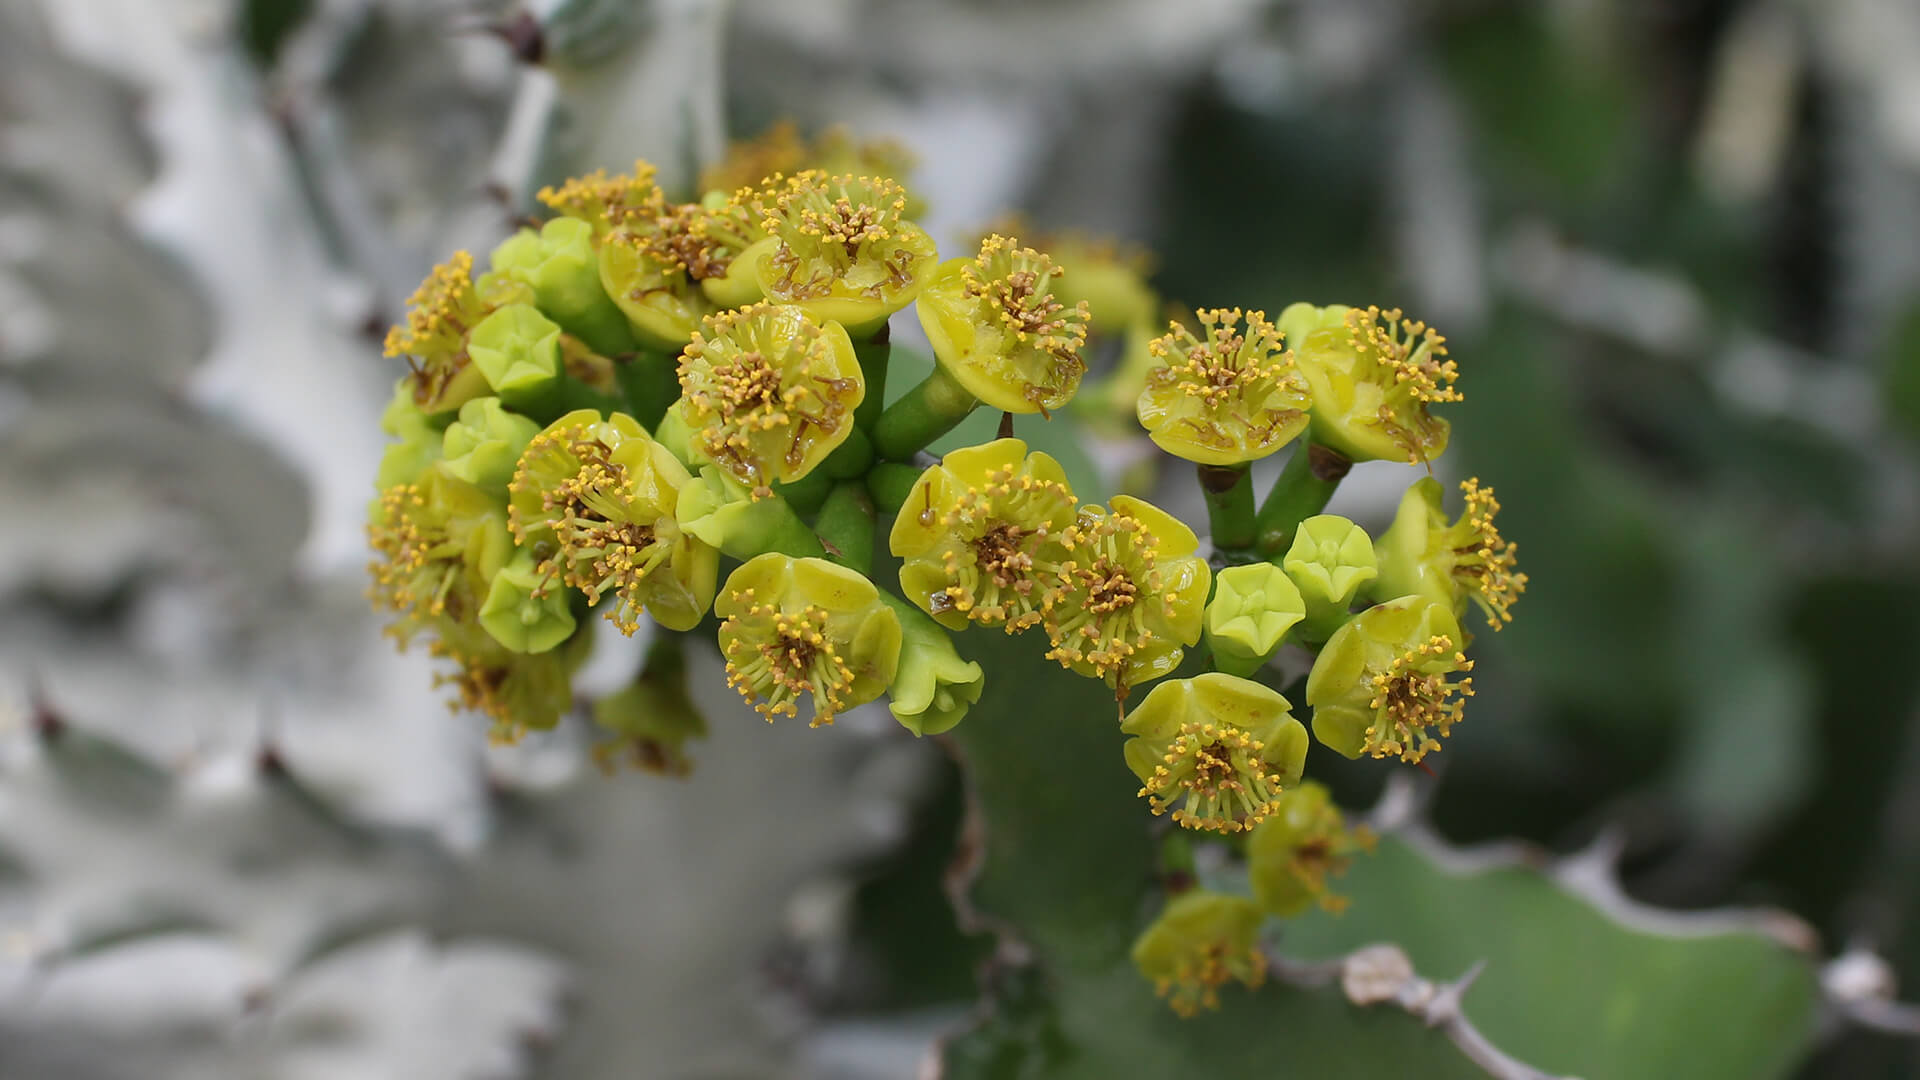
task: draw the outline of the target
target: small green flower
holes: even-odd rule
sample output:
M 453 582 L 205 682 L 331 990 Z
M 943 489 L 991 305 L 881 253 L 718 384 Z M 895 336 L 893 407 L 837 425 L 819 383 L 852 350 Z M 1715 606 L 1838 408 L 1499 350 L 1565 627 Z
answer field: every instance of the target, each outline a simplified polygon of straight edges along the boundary
M 593 747 L 593 756 L 603 769 L 611 771 L 623 760 L 644 771 L 676 776 L 688 775 L 692 765 L 684 750 L 687 740 L 707 737 L 707 722 L 690 695 L 684 653 L 677 637 L 661 633 L 650 648 L 640 675 L 624 689 L 593 702 L 592 719 L 611 736 Z
M 957 726 L 984 690 L 984 672 L 978 663 L 961 660 L 947 632 L 920 611 L 882 591 L 881 600 L 889 602 L 900 622 L 903 634 L 897 670 L 889 688 L 890 710 L 903 727 L 919 736 L 940 734 Z
M 436 675 L 435 684 L 453 687 L 450 708 L 477 711 L 493 720 L 489 738 L 498 743 L 514 743 L 530 730 L 549 730 L 572 708 L 571 680 L 590 648 L 590 634 L 575 634 L 565 647 L 537 654 L 519 653 L 505 648 L 477 627 L 452 624 L 442 626 L 440 638 L 430 645 L 431 655 L 455 662 L 453 673 Z
M 896 182 L 875 177 L 831 176 L 809 170 L 791 177 L 764 204 L 762 227 L 769 237 L 741 256 L 753 260 L 761 290 L 770 301 L 800 305 L 820 320 L 840 322 L 854 337 L 863 338 L 879 328 L 888 316 L 914 301 L 933 266 L 937 251 L 931 237 L 904 217 L 907 205 L 904 189 Z
M 1063 554 L 1059 543 L 1076 520 L 1076 501 L 1061 466 L 1047 453 L 1028 453 L 1024 441 L 1003 438 L 980 446 L 956 449 L 923 473 L 895 520 L 889 539 L 890 551 L 903 560 L 900 577 L 903 594 L 948 629 L 963 630 L 970 621 L 1006 627 L 1009 634 L 1042 622 L 1042 606 Z
M 1249 676 L 1260 669 L 1277 650 L 1293 626 L 1305 617 L 1306 607 L 1298 588 L 1280 568 L 1266 562 L 1224 568 L 1215 575 L 1214 594 L 1206 609 L 1205 634 L 1217 668 L 1232 675 Z
M 733 142 L 724 160 L 701 171 L 699 190 L 729 192 L 748 187 L 757 187 L 809 169 L 832 175 L 852 175 L 879 177 L 905 184 L 913 172 L 916 157 L 903 145 L 891 139 L 856 139 L 844 126 L 829 127 L 808 141 L 791 122 L 781 121 L 754 138 Z M 905 214 L 914 218 L 924 211 L 924 204 L 908 193 Z
M 1311 401 L 1306 381 L 1296 370 L 1292 355 L 1283 349 L 1280 331 L 1260 312 L 1235 309 L 1202 309 L 1195 314 L 1203 333 L 1200 337 L 1178 322 L 1148 346 L 1158 363 L 1149 372 L 1137 403 L 1138 420 L 1159 447 L 1178 457 L 1208 465 L 1234 465 L 1256 460 L 1277 451 L 1306 429 Z
M 1448 524 L 1442 509 L 1442 491 L 1437 481 L 1424 477 L 1405 492 L 1393 524 L 1380 540 L 1380 576 L 1373 586 L 1373 595 L 1382 599 L 1417 593 L 1452 604 L 1457 615 L 1462 614 L 1469 598 L 1478 606 L 1495 632 L 1511 621 L 1510 607 L 1527 586 L 1527 575 L 1516 570 L 1517 545 L 1503 539 L 1494 521 L 1500 508 L 1492 489 L 1471 478 L 1461 484 L 1466 506 L 1460 517 Z
M 1318 515 L 1301 521 L 1293 542 L 1280 564 L 1297 587 L 1306 605 L 1307 630 L 1312 640 L 1322 640 L 1347 619 L 1351 606 L 1362 587 L 1376 578 L 1378 571 L 1374 547 L 1365 530 L 1347 518 L 1334 515 Z
M 449 473 L 499 498 L 504 498 L 521 453 L 540 429 L 539 425 L 527 417 L 507 411 L 496 396 L 472 399 L 461 407 L 456 422 L 448 426 L 442 436 L 444 467 Z
M 895 678 L 901 654 L 902 632 L 898 616 L 883 603 L 875 586 L 859 573 L 827 561 L 768 553 L 749 560 L 731 574 L 714 610 L 723 619 L 718 636 L 730 684 L 771 722 L 779 715 L 796 716 L 802 695 L 811 699 L 814 726 L 829 724 L 839 712 L 877 698 Z
M 1376 758 L 1393 756 L 1412 764 L 1441 747 L 1440 741 L 1462 717 L 1465 699 L 1473 695 L 1472 678 L 1449 679 L 1472 670 L 1473 664 L 1460 650 L 1463 637 L 1450 604 L 1421 596 L 1407 596 L 1375 606 L 1349 620 L 1326 642 L 1309 676 L 1306 689 L 1307 703 L 1313 707 L 1313 733 L 1321 743 L 1351 759 L 1364 752 Z
M 1175 896 L 1136 941 L 1130 955 L 1135 966 L 1180 1017 L 1191 1017 L 1201 1009 L 1218 1009 L 1220 987 L 1236 979 L 1251 990 L 1264 984 L 1267 962 L 1258 945 L 1259 930 L 1264 917 L 1258 905 L 1245 898 L 1196 889 Z
M 712 313 L 715 307 L 684 266 L 662 249 L 658 232 L 646 224 L 634 224 L 609 234 L 598 249 L 601 284 L 626 318 L 630 329 L 641 343 L 653 348 L 677 351 L 690 341 L 703 318 Z
M 479 369 L 472 364 L 467 347 L 468 335 L 492 309 L 474 286 L 471 255 L 462 250 L 434 269 L 410 299 L 406 324 L 393 326 L 385 341 L 386 356 L 407 358 L 411 371 L 409 378 L 414 402 L 423 413 L 438 413 L 455 409 L 468 400 L 489 393 L 488 383 Z
M 569 595 L 552 566 L 536 559 L 532 551 L 522 549 L 494 575 L 479 613 L 479 624 L 501 645 L 518 653 L 542 653 L 554 648 L 573 636 L 577 623 L 570 609 Z
M 695 332 L 679 362 L 679 378 L 683 395 L 673 408 L 693 435 L 692 450 L 714 462 L 759 497 L 770 496 L 774 482 L 790 483 L 806 476 L 853 433 L 853 412 L 865 396 L 864 380 L 850 339 L 839 323 L 817 323 L 806 311 L 791 305 L 760 304 L 707 317 L 704 332 Z
M 1463 400 L 1453 385 L 1458 373 L 1456 364 L 1446 357 L 1445 339 L 1422 322 L 1403 319 L 1399 309 L 1324 307 L 1297 302 L 1282 313 L 1278 324 L 1312 390 L 1312 438 L 1357 462 L 1377 459 L 1427 463 L 1445 451 L 1450 430 L 1447 422 L 1428 413 L 1431 405 Z
M 1144 784 L 1137 794 L 1148 799 L 1155 815 L 1169 813 L 1181 827 L 1231 833 L 1252 828 L 1273 813 L 1282 790 L 1301 781 L 1308 741 L 1306 730 L 1291 714 L 1291 706 L 1282 695 L 1258 683 L 1223 673 L 1207 673 L 1191 678 L 1168 681 L 1155 687 L 1120 727 L 1132 737 L 1123 748 L 1128 765 Z
M 1020 236 L 1026 244 L 1051 257 L 1058 265 L 1072 267 L 1072 275 L 1055 276 L 1050 287 L 1055 299 L 1071 310 L 1084 304 L 1088 312 L 1087 329 L 1093 334 L 1119 333 L 1142 323 L 1151 325 L 1159 311 L 1160 300 L 1148 281 L 1153 262 L 1148 252 L 1113 239 L 1071 230 L 1041 230 L 1017 214 L 998 219 L 983 235 Z
M 464 621 L 475 617 L 493 576 L 505 562 L 513 546 L 501 505 L 482 491 L 434 466 L 423 473 L 418 482 L 396 485 L 383 492 L 373 507 L 368 526 L 369 542 L 377 557 L 367 566 L 372 581 L 369 597 L 376 610 L 390 611 L 401 617 L 389 630 L 403 646 L 416 631 L 445 619 Z
M 536 198 L 557 214 L 586 222 L 591 227 L 594 244 L 599 245 L 609 233 L 636 217 L 647 213 L 665 199 L 656 182 L 657 170 L 647 162 L 636 161 L 633 173 L 610 176 L 603 170 L 568 180 L 558 187 L 545 187 L 538 192 Z
M 530 304 L 510 304 L 493 311 L 472 329 L 467 349 L 474 366 L 480 370 L 493 392 L 513 400 L 520 400 L 552 383 L 561 373 L 561 328 Z
M 1206 561 L 1196 555 L 1198 540 L 1188 526 L 1141 499 L 1116 495 L 1109 510 L 1083 506 L 1075 524 L 1062 537 L 1065 554 L 1041 610 L 1052 648 L 1047 656 L 1079 673 L 1101 678 L 1121 690 L 1167 675 L 1178 665 L 1185 647 L 1199 641 L 1211 575 Z
M 1007 412 L 1048 414 L 1064 405 L 1074 394 L 1087 367 L 1081 353 L 1087 334 L 1088 310 L 1084 302 L 1070 308 L 1054 296 L 1054 283 L 1066 276 L 1047 255 L 995 234 L 984 241 L 977 257 L 948 260 L 932 272 L 915 306 L 941 367 L 980 401 Z
M 597 353 L 618 354 L 632 350 L 634 344 L 624 316 L 602 288 L 593 226 L 584 219 L 562 216 L 548 221 L 537 232 L 525 227 L 496 247 L 489 259 L 493 274 L 521 283 L 531 289 L 536 306 L 568 332 L 585 340 Z
M 582 590 L 591 606 L 609 594 L 617 600 L 606 615 L 623 633 L 633 634 L 643 609 L 665 628 L 688 631 L 700 622 L 713 599 L 719 552 L 682 528 L 674 514 L 680 492 L 691 480 L 686 470 L 629 416 L 616 412 L 605 418 L 590 408 L 562 416 L 528 443 L 510 486 L 510 523 L 517 541 L 551 564 L 566 585 Z
M 1344 875 L 1355 853 L 1373 850 L 1374 834 L 1364 826 L 1350 829 L 1324 786 L 1314 781 L 1306 781 L 1282 794 L 1273 813 L 1252 831 L 1247 840 L 1248 873 L 1256 901 L 1269 913 L 1282 917 L 1295 917 L 1316 902 L 1324 909 L 1334 913 L 1344 909 L 1348 900 L 1329 891 L 1329 878 Z

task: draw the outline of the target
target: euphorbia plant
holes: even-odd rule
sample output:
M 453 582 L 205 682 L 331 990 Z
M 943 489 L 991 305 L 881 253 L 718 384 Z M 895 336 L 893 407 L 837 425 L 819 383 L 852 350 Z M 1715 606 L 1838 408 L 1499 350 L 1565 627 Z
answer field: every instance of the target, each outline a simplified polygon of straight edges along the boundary
M 1496 528 L 1492 490 L 1469 480 L 1462 515 L 1449 522 L 1438 482 L 1418 481 L 1381 537 L 1322 510 L 1347 471 L 1373 458 L 1429 463 L 1446 449 L 1449 427 L 1429 407 L 1460 399 L 1443 337 L 1392 309 L 1292 304 L 1273 320 L 1260 310 L 1203 309 L 1151 336 L 1152 291 L 1118 260 L 1090 267 L 1090 288 L 1076 289 L 1075 245 L 1048 253 L 1002 233 L 943 263 L 897 179 L 801 170 L 674 200 L 644 163 L 628 176 L 593 175 L 542 193 L 555 218 L 506 240 L 477 280 L 465 252 L 433 272 L 387 344 L 410 362 L 384 423 L 395 436 L 371 514 L 376 602 L 456 664 L 457 703 L 488 712 L 499 738 L 553 726 L 571 706 L 570 678 L 601 615 L 622 635 L 656 623 L 647 660 L 633 686 L 594 707 L 612 737 L 604 757 L 675 775 L 691 767 L 684 745 L 706 730 L 684 689 L 686 635 L 714 637 L 731 683 L 768 721 L 804 715 L 816 726 L 880 698 L 916 737 L 963 724 L 1046 724 L 1056 717 L 967 714 L 996 673 L 961 657 L 954 634 L 1009 633 L 1059 665 L 1057 678 L 1102 680 L 1115 700 L 1112 762 L 1138 776 L 1143 831 L 1161 814 L 1184 836 L 1213 834 L 1247 858 L 1246 897 L 1176 883 L 1133 956 L 1180 1012 L 1213 1005 L 1224 982 L 1262 979 L 1254 936 L 1262 918 L 1340 905 L 1328 885 L 1369 842 L 1303 773 L 1310 738 L 1344 755 L 1419 761 L 1442 748 L 1470 693 L 1469 602 L 1498 630 L 1526 581 Z M 1129 400 L 1144 431 L 1165 453 L 1194 462 L 1208 517 L 1201 530 L 1143 499 L 1075 491 L 1059 461 L 1015 436 L 1057 419 L 1087 384 L 1100 401 Z M 918 384 L 889 396 L 889 318 L 911 305 L 928 334 L 935 364 Z M 979 408 L 1001 412 L 1001 437 L 932 456 L 927 448 Z M 1124 334 L 1127 358 L 1104 380 L 1090 378 L 1087 343 L 1093 331 Z M 1273 667 L 1289 643 L 1313 657 L 1302 700 L 1289 700 Z M 1290 449 L 1293 456 L 1264 500 L 1254 494 L 1251 463 Z M 900 569 L 875 572 L 882 538 Z

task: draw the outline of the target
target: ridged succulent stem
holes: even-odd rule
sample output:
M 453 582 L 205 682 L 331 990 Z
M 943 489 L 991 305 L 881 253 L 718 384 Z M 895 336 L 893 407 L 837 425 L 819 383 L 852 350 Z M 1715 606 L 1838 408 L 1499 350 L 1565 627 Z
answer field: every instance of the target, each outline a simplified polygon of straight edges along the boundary
M 1265 557 L 1276 558 L 1286 552 L 1301 521 L 1323 511 L 1334 492 L 1352 467 L 1352 462 L 1343 455 L 1327 447 L 1302 439 L 1261 506 L 1255 522 L 1258 551 Z

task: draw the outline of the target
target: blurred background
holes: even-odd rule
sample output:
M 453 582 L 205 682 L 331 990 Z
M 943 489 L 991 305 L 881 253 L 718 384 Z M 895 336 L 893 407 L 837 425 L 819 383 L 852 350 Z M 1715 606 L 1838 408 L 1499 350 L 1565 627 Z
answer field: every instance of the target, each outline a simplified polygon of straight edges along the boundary
M 983 944 L 958 932 L 940 888 L 963 801 L 953 766 L 880 715 L 820 730 L 758 723 L 727 691 L 711 654 L 693 662 L 712 730 L 690 780 L 597 773 L 584 730 L 494 749 L 477 718 L 448 712 L 424 655 L 395 655 L 365 605 L 363 521 L 393 377 L 376 343 L 426 269 L 454 248 L 490 249 L 546 181 L 644 156 L 678 184 L 775 121 L 893 138 L 914 151 L 928 227 L 950 253 L 1002 212 L 1115 238 L 1151 256 L 1154 286 L 1173 303 L 1276 310 L 1295 300 L 1399 304 L 1448 333 L 1465 393 L 1445 471 L 1494 483 L 1532 584 L 1508 633 L 1481 636 L 1475 706 L 1425 796 L 1436 829 L 1459 844 L 1512 836 L 1561 853 L 1613 842 L 1627 893 L 1661 907 L 1770 906 L 1805 919 L 1832 954 L 1856 947 L 1886 958 L 1870 975 L 1920 977 L 1920 7 L 1907 0 L 1424 0 L 544 0 L 0 0 L 0 1078 L 904 1078 L 970 1005 Z M 1149 494 L 1202 520 L 1188 473 L 1154 466 L 1121 426 L 1090 425 L 1084 446 L 1109 486 Z M 1800 1077 L 1920 1076 L 1914 1044 L 1850 1028 L 1811 1050 Z M 1334 509 L 1383 524 L 1410 475 L 1386 464 L 1357 469 Z M 1372 803 L 1388 770 L 1314 765 L 1350 808 Z M 617 688 L 639 654 L 604 638 L 583 688 Z

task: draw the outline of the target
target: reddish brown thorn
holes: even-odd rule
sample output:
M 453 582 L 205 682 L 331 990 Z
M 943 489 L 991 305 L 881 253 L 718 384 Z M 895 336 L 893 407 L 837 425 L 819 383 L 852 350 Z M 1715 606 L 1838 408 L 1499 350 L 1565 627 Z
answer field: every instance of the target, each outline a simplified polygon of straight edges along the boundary
M 1005 439 L 1014 437 L 1014 420 L 1012 412 L 1003 411 L 998 425 L 998 438 Z

